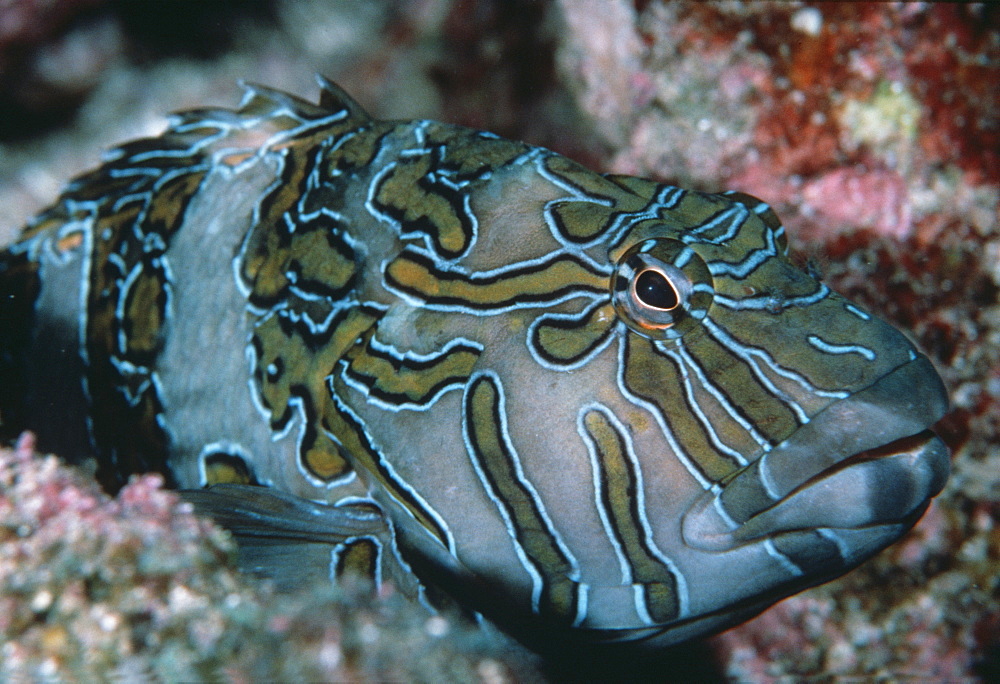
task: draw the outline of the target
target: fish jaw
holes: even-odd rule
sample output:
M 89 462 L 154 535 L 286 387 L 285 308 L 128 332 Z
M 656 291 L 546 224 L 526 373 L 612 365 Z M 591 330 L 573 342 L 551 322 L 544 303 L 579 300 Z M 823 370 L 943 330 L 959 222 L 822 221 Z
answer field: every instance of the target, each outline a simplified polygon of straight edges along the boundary
M 893 370 L 867 388 L 831 404 L 775 448 L 760 456 L 716 491 L 706 491 L 687 513 L 682 527 L 686 543 L 692 547 L 719 551 L 769 534 L 768 521 L 777 522 L 780 512 L 798 506 L 801 513 L 786 518 L 787 524 L 769 531 L 827 527 L 858 527 L 906 518 L 916 507 L 941 491 L 949 472 L 948 448 L 928 428 L 945 414 L 948 407 L 946 390 L 926 357 L 918 356 Z M 838 490 L 840 498 L 820 493 Z M 862 504 L 852 512 L 849 503 Z
M 716 566 L 720 581 L 730 580 L 714 589 L 712 582 L 698 582 L 706 594 L 691 597 L 693 612 L 711 612 L 713 603 L 720 607 L 766 595 L 769 602 L 842 574 L 898 540 L 917 522 L 935 495 L 945 486 L 950 466 L 947 446 L 928 428 L 947 412 L 947 394 L 929 360 L 920 355 L 890 372 L 868 388 L 836 402 L 779 445 L 750 464 L 724 486 L 702 493 L 685 514 L 680 528 L 684 546 L 693 551 L 705 570 Z M 738 557 L 769 561 L 756 566 L 732 565 Z M 733 567 L 741 568 L 742 577 L 733 577 Z
M 944 485 L 950 465 L 947 447 L 931 430 L 926 430 L 857 454 L 809 480 L 771 507 L 760 512 L 732 530 L 727 544 L 734 545 L 756 542 L 773 535 L 813 529 L 866 530 L 872 539 L 860 539 L 858 548 L 842 544 L 847 566 L 854 565 L 891 543 L 914 522 Z M 696 526 L 697 513 L 688 517 L 691 527 L 684 530 L 687 543 L 705 548 L 721 541 L 717 535 L 711 542 Z

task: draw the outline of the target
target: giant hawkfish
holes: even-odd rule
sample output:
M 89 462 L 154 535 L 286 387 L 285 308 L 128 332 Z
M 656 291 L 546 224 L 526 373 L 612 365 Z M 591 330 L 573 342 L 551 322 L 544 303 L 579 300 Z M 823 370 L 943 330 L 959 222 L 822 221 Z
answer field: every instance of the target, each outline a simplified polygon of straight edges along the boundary
M 705 193 L 631 176 L 595 173 L 548 149 L 441 122 L 375 120 L 337 86 L 323 79 L 318 105 L 260 86 L 248 86 L 238 110 L 204 109 L 174 115 L 162 136 L 126 143 L 69 186 L 0 256 L 0 410 L 5 431 L 36 430 L 40 446 L 76 460 L 94 458 L 101 481 L 113 491 L 131 473 L 157 471 L 235 533 L 244 567 L 295 585 L 317 576 L 388 583 L 432 608 L 445 599 L 494 623 L 539 651 L 589 644 L 654 649 L 726 628 L 795 592 L 840 575 L 900 538 L 916 522 L 949 475 L 949 451 L 929 427 L 948 410 L 945 389 L 930 361 L 900 332 L 791 263 L 784 228 L 767 203 L 741 192 Z

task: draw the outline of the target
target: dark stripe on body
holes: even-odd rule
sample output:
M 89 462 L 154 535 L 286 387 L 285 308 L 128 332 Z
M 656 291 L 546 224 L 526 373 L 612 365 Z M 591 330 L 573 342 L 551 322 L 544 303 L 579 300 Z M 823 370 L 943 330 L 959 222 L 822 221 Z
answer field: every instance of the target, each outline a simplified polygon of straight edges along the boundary
M 680 614 L 677 581 L 673 572 L 662 560 L 659 552 L 651 547 L 649 524 L 642 509 L 643 495 L 638 463 L 627 438 L 613 422 L 604 407 L 586 409 L 581 418 L 581 427 L 592 455 L 598 504 L 603 513 L 614 543 L 623 555 L 630 574 L 626 581 L 642 585 L 645 608 L 653 623 L 663 623 L 676 619 Z
M 541 615 L 572 623 L 577 619 L 579 585 L 571 579 L 577 572 L 575 564 L 559 541 L 538 495 L 520 470 L 517 456 L 506 434 L 502 403 L 502 388 L 498 378 L 487 373 L 473 378 L 466 391 L 463 420 L 469 454 L 489 495 L 503 515 L 515 544 L 523 551 L 527 561 L 541 579 L 540 593 L 536 591 L 537 606 L 533 606 Z

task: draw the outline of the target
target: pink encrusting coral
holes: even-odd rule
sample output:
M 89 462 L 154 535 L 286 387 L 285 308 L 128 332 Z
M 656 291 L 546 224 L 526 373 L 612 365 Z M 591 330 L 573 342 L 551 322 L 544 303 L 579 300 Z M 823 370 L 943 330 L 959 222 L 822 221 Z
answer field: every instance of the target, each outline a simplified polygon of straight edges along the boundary
M 162 681 L 531 681 L 538 678 L 529 655 L 446 616 L 434 615 L 396 596 L 375 597 L 366 592 L 336 594 L 331 586 L 304 587 L 300 593 L 282 594 L 239 573 L 230 561 L 234 547 L 227 533 L 194 515 L 175 493 L 161 489 L 161 479 L 153 474 L 132 479 L 113 499 L 103 493 L 88 472 L 62 464 L 56 457 L 34 454 L 30 436 L 22 438 L 15 450 L 0 450 L 0 681 L 91 681 L 156 679 Z
M 595 132 L 611 147 L 615 171 L 672 180 L 685 187 L 734 187 L 767 199 L 799 237 L 825 238 L 864 227 L 901 238 L 921 233 L 942 211 L 995 228 L 1000 144 L 996 87 L 1000 42 L 995 10 L 982 6 L 920 6 L 910 3 L 737 3 L 561 2 L 567 31 L 561 42 L 559 63 L 580 104 L 593 119 Z M 977 188 L 953 206 L 942 206 L 936 196 L 946 188 Z

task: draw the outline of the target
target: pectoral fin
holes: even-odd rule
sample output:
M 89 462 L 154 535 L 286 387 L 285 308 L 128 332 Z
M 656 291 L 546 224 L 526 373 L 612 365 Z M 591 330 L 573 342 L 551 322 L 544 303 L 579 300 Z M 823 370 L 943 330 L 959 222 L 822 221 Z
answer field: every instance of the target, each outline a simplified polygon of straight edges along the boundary
M 384 544 L 389 537 L 389 529 L 381 509 L 374 502 L 357 501 L 341 504 L 319 503 L 266 487 L 249 485 L 222 484 L 199 490 L 184 490 L 180 492 L 183 499 L 193 505 L 197 513 L 210 517 L 231 532 L 238 544 L 240 569 L 256 575 L 273 579 L 280 587 L 288 588 L 321 578 L 338 579 L 344 575 L 360 575 L 365 579 L 378 583 L 381 579 L 380 563 Z

